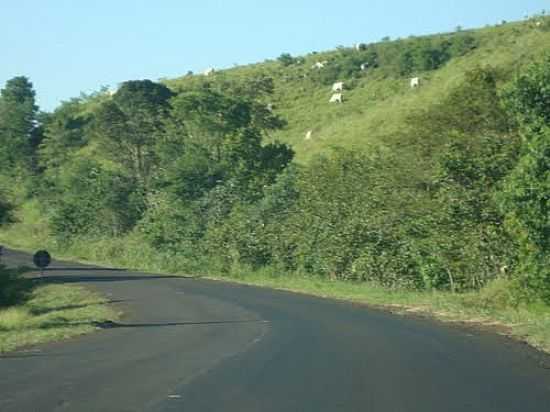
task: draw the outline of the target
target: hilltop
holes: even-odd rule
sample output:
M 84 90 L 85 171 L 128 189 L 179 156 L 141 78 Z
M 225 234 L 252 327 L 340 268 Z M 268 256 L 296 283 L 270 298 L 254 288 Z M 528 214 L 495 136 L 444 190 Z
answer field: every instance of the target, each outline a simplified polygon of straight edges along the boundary
M 288 121 L 287 127 L 271 134 L 272 139 L 291 144 L 297 154 L 298 161 L 304 161 L 332 146 L 353 147 L 387 143 L 403 137 L 410 125 L 410 117 L 420 110 L 426 110 L 444 100 L 452 90 L 463 82 L 467 71 L 477 67 L 493 67 L 498 74 L 499 88 L 509 82 L 521 67 L 549 49 L 550 39 L 550 18 L 539 16 L 526 21 L 507 23 L 492 27 L 390 41 L 361 45 L 360 50 L 355 47 L 341 47 L 335 50 L 282 59 L 217 71 L 209 76 L 198 75 L 186 76 L 166 81 L 171 88 L 182 90 L 204 82 L 227 80 L 245 81 L 250 78 L 266 76 L 274 80 L 274 93 L 266 104 L 271 103 L 275 112 Z M 329 104 L 332 83 L 343 80 L 345 87 L 343 104 Z M 413 77 L 420 77 L 421 85 L 416 89 L 410 89 L 409 79 Z M 316 63 L 327 61 L 323 69 L 311 68 Z M 371 67 L 363 71 L 360 66 L 367 61 Z M 306 140 L 306 134 L 311 129 L 311 138 Z

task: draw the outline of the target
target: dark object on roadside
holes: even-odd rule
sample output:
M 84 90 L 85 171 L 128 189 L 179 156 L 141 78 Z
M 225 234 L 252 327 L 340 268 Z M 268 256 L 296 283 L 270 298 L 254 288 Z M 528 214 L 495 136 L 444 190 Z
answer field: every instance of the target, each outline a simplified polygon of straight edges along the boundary
M 33 262 L 36 266 L 42 270 L 50 265 L 51 261 L 51 257 L 49 253 L 45 250 L 39 250 L 34 254 L 33 258 Z

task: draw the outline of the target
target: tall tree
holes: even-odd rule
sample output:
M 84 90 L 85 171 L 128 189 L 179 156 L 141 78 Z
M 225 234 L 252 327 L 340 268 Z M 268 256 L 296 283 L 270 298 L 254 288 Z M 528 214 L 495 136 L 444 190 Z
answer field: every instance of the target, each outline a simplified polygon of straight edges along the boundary
M 27 77 L 19 76 L 8 80 L 4 88 L 0 92 L 0 164 L 4 170 L 8 170 L 17 167 L 28 167 L 31 163 L 32 150 L 36 145 L 37 116 L 38 108 L 35 102 L 35 92 L 32 84 Z
M 104 103 L 97 112 L 95 125 L 106 153 L 145 188 L 149 187 L 153 170 L 157 162 L 157 157 L 154 149 L 157 138 L 162 133 L 163 125 L 163 119 L 168 115 L 169 107 L 169 101 L 173 93 L 164 85 L 147 80 L 126 81 L 114 95 L 112 99 Z
M 40 162 L 41 166 L 50 170 L 60 168 L 73 151 L 77 150 L 87 144 L 88 140 L 87 130 L 92 116 L 85 112 L 85 103 L 82 99 L 76 98 L 62 103 L 47 119 L 44 123 L 44 138 L 39 148 Z

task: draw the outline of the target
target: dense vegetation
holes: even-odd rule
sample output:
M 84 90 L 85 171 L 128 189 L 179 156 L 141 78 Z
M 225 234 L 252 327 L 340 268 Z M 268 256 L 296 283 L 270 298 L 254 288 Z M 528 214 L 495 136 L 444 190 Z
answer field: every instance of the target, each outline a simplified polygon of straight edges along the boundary
M 127 253 L 123 248 L 154 251 L 180 270 L 228 272 L 239 266 L 253 270 L 272 266 L 281 274 L 296 272 L 327 278 L 374 282 L 389 287 L 460 292 L 479 289 L 496 280 L 504 280 L 512 302 L 550 300 L 550 56 L 499 65 L 475 64 L 464 66 L 464 59 L 487 55 L 487 33 L 474 31 L 380 43 L 299 58 L 286 54 L 251 71 L 187 77 L 164 83 L 141 80 L 124 82 L 114 94 L 103 91 L 62 103 L 53 113 L 41 114 L 35 107 L 33 85 L 23 76 L 8 81 L 0 97 L 0 143 L 1 185 L 0 220 L 8 219 L 12 205 L 34 201 L 60 248 L 79 242 L 92 245 L 100 239 L 120 239 L 111 255 Z M 413 99 L 402 95 L 404 81 L 412 74 L 432 79 L 455 66 L 462 74 L 428 103 L 407 111 L 396 129 L 355 146 L 339 146 L 295 159 L 294 147 L 277 141 L 302 120 L 293 94 L 316 90 L 343 78 L 359 100 L 362 82 L 373 82 L 377 94 L 366 105 L 386 104 L 387 99 Z M 498 28 L 509 35 L 546 36 L 548 20 L 534 28 L 532 22 Z M 352 105 L 350 127 L 369 124 Z M 311 62 L 327 59 L 327 68 L 313 71 Z M 325 108 L 350 119 L 343 106 Z

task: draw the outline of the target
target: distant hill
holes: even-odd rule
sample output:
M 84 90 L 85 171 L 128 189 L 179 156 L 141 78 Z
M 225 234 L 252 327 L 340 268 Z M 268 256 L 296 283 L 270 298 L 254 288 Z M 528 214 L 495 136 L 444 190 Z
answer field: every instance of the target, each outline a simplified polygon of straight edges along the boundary
M 271 103 L 275 112 L 287 119 L 288 127 L 274 133 L 272 138 L 291 144 L 297 153 L 297 160 L 302 162 L 332 146 L 354 147 L 391 142 L 406 135 L 405 130 L 410 127 L 410 116 L 419 110 L 428 109 L 444 99 L 452 89 L 462 82 L 467 71 L 479 66 L 490 66 L 497 70 L 500 87 L 512 79 L 517 70 L 550 48 L 550 17 L 539 16 L 522 22 L 506 23 L 493 27 L 373 43 L 294 57 L 285 54 L 277 60 L 217 71 L 208 76 L 190 75 L 166 81 L 169 86 L 176 89 L 182 89 L 200 82 L 222 79 L 245 79 L 260 76 L 268 76 L 274 79 L 275 91 Z M 332 84 L 337 81 L 344 81 L 343 104 L 329 103 Z M 420 87 L 411 90 L 410 81 L 412 77 L 420 77 Z M 318 62 L 326 62 L 324 67 L 319 69 L 312 67 Z M 363 63 L 368 63 L 366 70 L 360 70 Z

